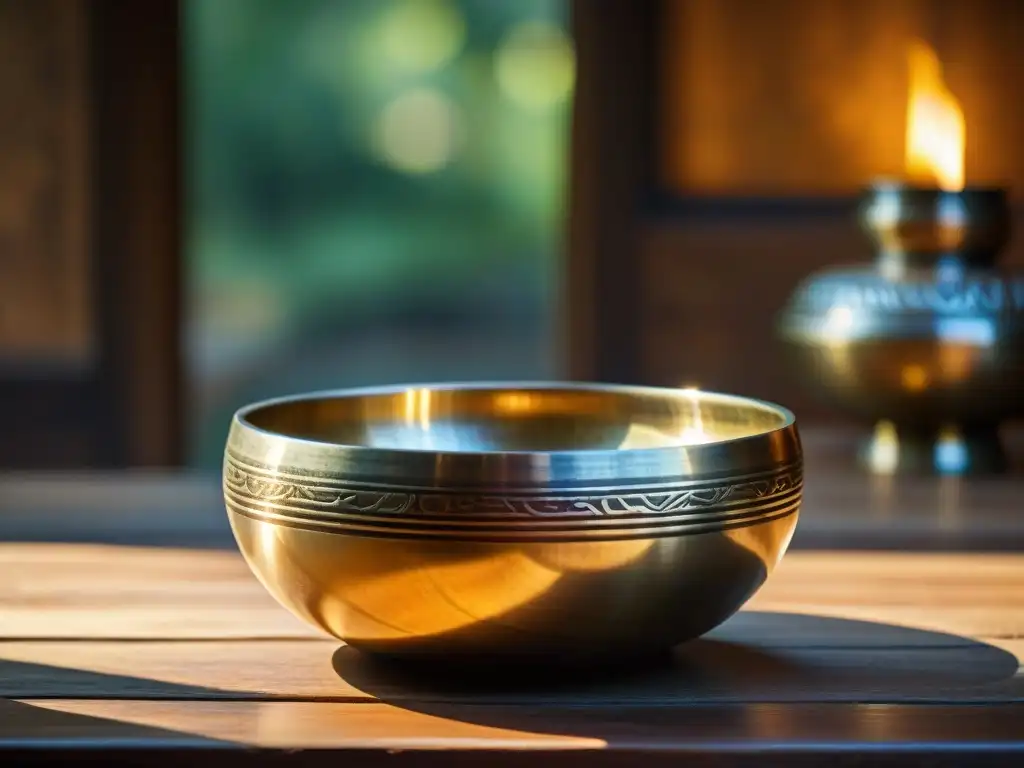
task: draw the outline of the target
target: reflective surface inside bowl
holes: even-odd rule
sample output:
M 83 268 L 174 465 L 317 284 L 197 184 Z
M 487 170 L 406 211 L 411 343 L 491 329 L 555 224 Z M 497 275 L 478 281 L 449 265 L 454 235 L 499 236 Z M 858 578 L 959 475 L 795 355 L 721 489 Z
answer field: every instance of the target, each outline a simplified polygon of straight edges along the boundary
M 784 552 L 795 527 L 802 489 L 800 440 L 791 414 L 776 406 L 735 397 L 690 391 L 591 385 L 547 385 L 472 385 L 383 389 L 315 395 L 253 406 L 235 415 L 225 459 L 225 495 L 232 526 L 244 557 L 269 591 L 291 611 L 360 649 L 396 655 L 541 655 L 569 661 L 625 651 L 657 651 L 708 631 L 738 609 L 761 585 Z

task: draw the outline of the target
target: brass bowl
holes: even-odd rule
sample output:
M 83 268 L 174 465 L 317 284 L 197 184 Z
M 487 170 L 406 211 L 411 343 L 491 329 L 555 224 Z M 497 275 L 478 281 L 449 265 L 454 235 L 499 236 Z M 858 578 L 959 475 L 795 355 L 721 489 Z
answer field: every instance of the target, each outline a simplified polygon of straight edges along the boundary
M 292 612 L 360 650 L 396 656 L 527 656 L 572 661 L 616 653 L 658 651 L 705 633 L 733 614 L 764 582 L 785 551 L 795 528 L 802 492 L 802 453 L 794 416 L 785 409 L 755 400 L 696 391 L 584 384 L 468 384 L 321 393 L 256 404 L 240 410 L 233 419 L 225 456 L 224 489 L 230 522 L 245 560 L 270 593 Z

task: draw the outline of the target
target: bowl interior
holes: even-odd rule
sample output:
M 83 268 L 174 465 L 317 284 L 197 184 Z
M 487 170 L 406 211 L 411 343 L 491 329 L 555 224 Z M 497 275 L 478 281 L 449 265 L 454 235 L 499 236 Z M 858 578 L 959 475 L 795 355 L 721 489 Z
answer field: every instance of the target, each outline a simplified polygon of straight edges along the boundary
M 291 437 L 341 445 L 390 449 L 456 452 L 538 452 L 645 449 L 705 444 L 771 432 L 790 424 L 792 417 L 784 410 L 754 400 L 693 390 L 554 385 L 515 387 L 419 387 L 348 394 L 327 394 L 265 404 L 241 413 L 240 418 L 258 429 Z

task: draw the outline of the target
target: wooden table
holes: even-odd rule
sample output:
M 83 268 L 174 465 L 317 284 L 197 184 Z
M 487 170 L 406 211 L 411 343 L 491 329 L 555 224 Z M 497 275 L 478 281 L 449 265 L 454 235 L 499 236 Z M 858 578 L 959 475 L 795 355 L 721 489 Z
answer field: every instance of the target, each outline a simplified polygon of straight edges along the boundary
M 81 761 L 105 765 L 191 761 L 235 765 L 529 765 L 536 761 L 594 765 L 681 764 L 702 760 L 714 765 L 895 764 L 1024 764 L 1024 552 L 959 552 L 935 534 L 945 510 L 928 507 L 932 482 L 895 481 L 889 498 L 919 500 L 910 516 L 884 516 L 875 507 L 861 509 L 860 538 L 876 536 L 875 550 L 797 548 L 747 609 L 712 634 L 679 650 L 671 664 L 563 682 L 501 675 L 463 680 L 377 665 L 298 622 L 269 599 L 201 507 L 207 483 L 169 478 L 99 479 L 84 477 L 0 480 L 0 756 L 0 766 Z M 1000 502 L 978 513 L 979 527 L 1019 536 L 1018 509 L 1009 502 L 1019 481 L 1006 479 L 961 487 L 954 518 L 969 528 L 972 512 L 961 500 L 986 497 Z M 866 487 L 864 479 L 847 473 L 845 483 L 810 489 L 804 521 L 829 518 L 815 506 Z M 900 533 L 917 551 L 896 551 L 862 522 L 866 518 Z M 151 490 L 160 485 L 179 503 L 154 510 Z M 843 527 L 822 525 L 818 544 L 841 538 Z

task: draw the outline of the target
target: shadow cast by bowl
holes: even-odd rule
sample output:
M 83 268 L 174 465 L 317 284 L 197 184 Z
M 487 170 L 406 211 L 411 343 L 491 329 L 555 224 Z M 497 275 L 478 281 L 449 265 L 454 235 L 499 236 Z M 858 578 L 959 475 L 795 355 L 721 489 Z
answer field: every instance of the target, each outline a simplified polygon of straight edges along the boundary
M 663 706 L 667 704 L 707 705 L 790 702 L 928 703 L 1019 698 L 1024 692 L 1024 680 L 1014 677 L 1020 664 L 1014 655 L 990 645 L 959 636 L 862 621 L 782 613 L 743 612 L 706 637 L 684 645 L 665 658 L 642 659 L 617 667 L 574 667 L 561 674 L 549 667 L 539 670 L 507 665 L 460 667 L 458 663 L 401 663 L 365 656 L 348 647 L 339 648 L 332 659 L 336 673 L 358 689 L 386 702 L 417 710 L 435 704 L 548 705 L 561 706 Z M 485 718 L 488 707 L 472 710 Z
M 115 719 L 60 711 L 39 704 L 0 698 L 0 753 L 16 749 L 28 749 L 44 741 L 55 748 L 91 740 L 111 747 L 140 744 L 144 741 L 168 746 L 189 747 L 222 745 L 227 743 L 205 737 L 165 728 L 140 725 Z
M 225 697 L 218 689 L 46 664 L 0 659 L 0 765 L 178 765 L 182 759 L 195 761 L 202 755 L 217 756 L 217 764 L 225 764 L 226 747 L 245 747 L 242 743 L 209 736 L 181 725 L 166 711 L 157 724 L 145 724 L 119 715 L 116 703 L 136 699 L 158 702 L 190 700 L 214 700 Z M 69 689 L 74 689 L 77 695 L 67 696 Z
M 76 663 L 74 655 L 54 661 L 67 665 L 61 666 L 0 658 L 0 695 L 1 699 L 100 698 L 164 700 L 195 700 L 242 697 L 246 695 L 198 685 L 171 683 L 155 679 L 81 669 L 71 665 Z

